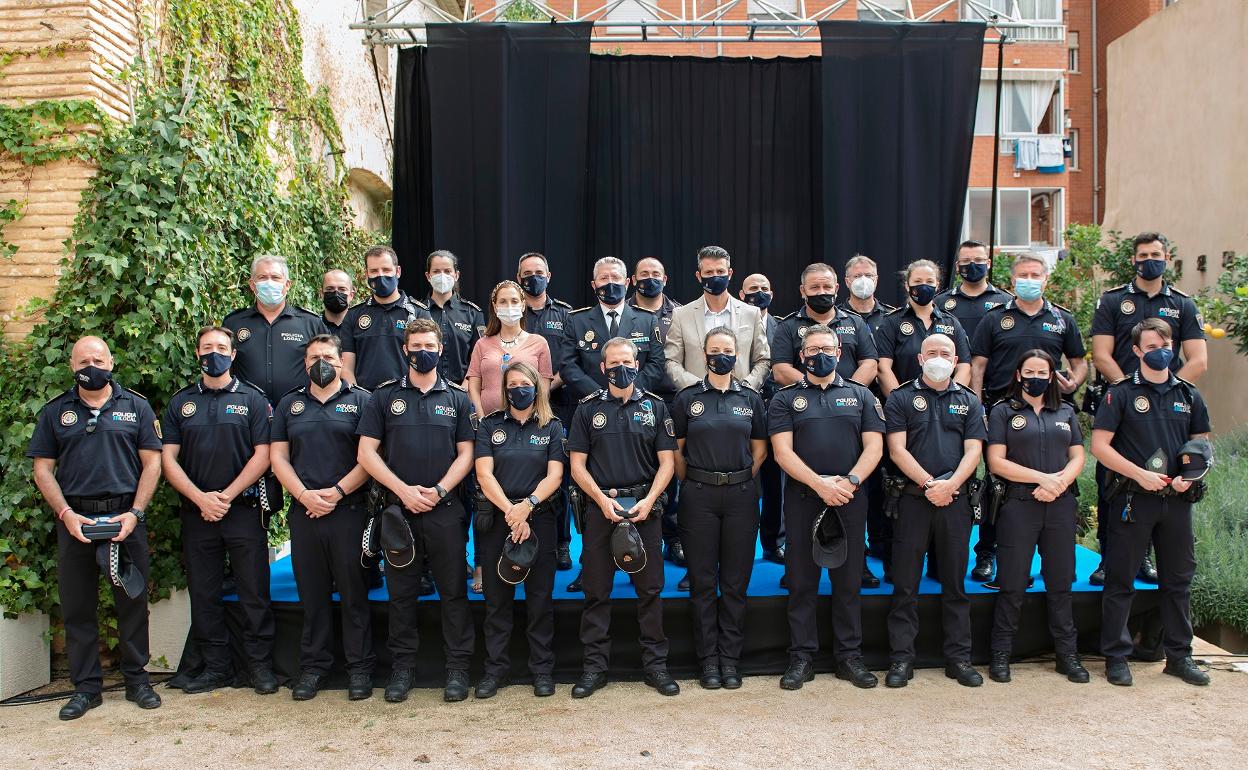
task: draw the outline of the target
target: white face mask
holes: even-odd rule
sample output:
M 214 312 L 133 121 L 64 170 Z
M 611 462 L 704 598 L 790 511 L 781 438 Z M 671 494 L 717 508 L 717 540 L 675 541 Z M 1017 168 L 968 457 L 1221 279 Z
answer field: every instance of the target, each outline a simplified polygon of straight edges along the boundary
M 860 276 L 852 281 L 851 286 L 851 293 L 856 297 L 864 300 L 873 296 L 876 286 L 875 281 L 867 276 Z
M 937 383 L 947 381 L 952 373 L 955 367 L 954 363 L 946 358 L 935 357 L 927 360 L 923 363 L 922 368 L 924 375 L 930 380 Z
M 453 290 L 456 281 L 452 275 L 443 273 L 433 275 L 429 280 L 433 289 L 436 293 L 444 294 L 449 293 Z
M 518 323 L 522 317 L 523 313 L 523 308 L 518 306 L 496 306 L 495 309 L 496 314 L 502 323 L 514 324 Z

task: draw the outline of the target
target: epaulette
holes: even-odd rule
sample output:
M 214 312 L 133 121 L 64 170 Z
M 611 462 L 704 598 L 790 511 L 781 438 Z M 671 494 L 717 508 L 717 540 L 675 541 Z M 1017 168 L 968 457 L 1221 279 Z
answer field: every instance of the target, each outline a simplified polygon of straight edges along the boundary
M 1107 290 L 1104 293 L 1106 294 L 1119 291 L 1124 291 L 1129 289 L 1130 284 L 1124 284 Z
M 349 307 L 347 311 L 348 313 L 352 310 L 359 308 L 363 308 L 368 306 L 368 300 L 365 300 Z M 344 324 L 345 322 L 345 315 L 344 317 Z
M 448 386 L 454 389 L 458 390 L 462 392 L 467 392 L 467 389 L 463 386 L 459 384 L 452 381 L 445 381 Z
M 601 388 L 592 392 L 579 400 L 578 403 L 583 404 L 595 399 L 602 393 Z
M 146 401 L 149 399 L 143 394 L 131 388 L 122 386 L 122 389 Z
M 198 380 L 196 380 L 187 385 L 175 392 L 171 398 L 176 396 L 184 392 L 195 390 L 197 390 Z
M 592 309 L 596 306 L 590 305 L 592 306 L 588 306 L 570 311 L 570 314 L 575 314 L 584 312 Z
M 802 384 L 801 380 L 781 387 L 777 391 L 782 391 L 794 388 L 801 384 Z
M 53 402 L 63 397 L 70 395 L 74 391 L 77 386 L 75 385 L 69 388 L 68 390 L 57 394 L 51 398 L 47 400 L 44 404 L 45 407 L 49 405 Z
M 357 384 L 354 384 L 348 381 L 346 383 L 348 390 L 357 390 L 362 392 L 366 394 L 371 394 L 371 391 Z
M 300 385 L 302 386 L 297 386 L 291 389 L 279 396 L 278 401 L 279 402 L 287 396 L 296 393 L 305 393 L 308 387 L 309 386 L 304 385 Z
M 460 301 L 475 310 L 479 312 L 483 312 L 481 307 L 472 301 L 464 298 L 460 297 Z
M 702 383 L 702 381 L 698 381 L 689 385 L 684 388 L 681 388 L 678 394 L 682 392 L 691 388 L 699 387 Z
M 1174 285 L 1170 285 L 1169 288 L 1172 293 L 1187 298 L 1191 296 Z
M 1051 306 L 1056 308 L 1068 314 L 1073 316 L 1073 312 L 1068 308 L 1053 302 L 1050 302 Z
M 787 314 L 781 316 L 775 317 L 777 323 L 783 322 L 795 315 L 797 311 L 794 311 Z
M 288 305 L 293 309 L 301 313 L 313 316 L 317 318 L 321 318 L 319 313 L 314 313 L 300 306 L 294 305 Z
M 223 322 L 234 316 L 246 311 L 254 309 L 254 306 L 247 306 L 245 307 L 239 308 L 229 313 L 223 318 Z
M 399 382 L 401 380 L 398 378 L 393 378 L 377 385 L 373 390 L 379 390 L 382 388 Z
M 886 314 L 892 312 L 898 308 L 889 305 L 878 300 L 876 301 Z
M 887 315 L 890 315 L 905 311 L 908 306 L 904 305 L 899 307 L 898 307 L 888 311 Z
M 240 383 L 249 387 L 257 391 L 261 395 L 265 397 L 267 401 L 267 396 L 265 396 L 264 391 L 258 386 L 251 382 L 243 378 L 237 378 Z
M 480 419 L 483 420 L 488 419 L 496 415 L 503 414 L 503 409 L 497 409 L 485 415 Z
M 408 296 L 408 301 L 412 304 L 416 306 L 427 311 L 429 307 L 425 303 L 413 297 Z
M 900 382 L 898 386 L 895 390 L 903 388 L 911 385 L 916 382 L 917 377 L 916 379 L 912 379 L 901 383 Z
M 551 298 L 551 303 L 570 311 L 573 309 L 570 303 L 560 300 Z
M 1006 304 L 1002 303 L 991 306 L 985 312 L 985 316 L 989 313 L 1000 310 L 1000 311 L 1004 311 L 1006 308 Z
M 634 305 L 629 307 L 635 312 L 649 314 L 649 315 L 657 317 L 657 314 L 653 311 L 643 308 Z
M 657 394 L 650 390 L 642 389 L 642 392 L 646 395 L 654 399 L 661 401 L 663 400 L 661 396 Z

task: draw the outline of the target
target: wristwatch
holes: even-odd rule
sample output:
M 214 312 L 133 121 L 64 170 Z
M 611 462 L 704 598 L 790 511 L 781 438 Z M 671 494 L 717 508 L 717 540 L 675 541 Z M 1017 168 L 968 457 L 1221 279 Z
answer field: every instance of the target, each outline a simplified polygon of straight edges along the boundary
M 437 493 L 440 500 L 445 498 L 448 494 L 446 490 L 439 484 L 435 484 L 434 488 Z
M 855 490 L 859 489 L 861 486 L 861 481 L 859 477 L 851 473 L 846 475 L 845 478 L 854 486 Z
M 140 523 L 145 521 L 145 514 L 143 510 L 136 507 L 132 507 L 128 512 L 133 513 Z
M 536 495 L 529 495 L 526 499 L 530 506 L 535 509 L 539 505 L 540 501 Z

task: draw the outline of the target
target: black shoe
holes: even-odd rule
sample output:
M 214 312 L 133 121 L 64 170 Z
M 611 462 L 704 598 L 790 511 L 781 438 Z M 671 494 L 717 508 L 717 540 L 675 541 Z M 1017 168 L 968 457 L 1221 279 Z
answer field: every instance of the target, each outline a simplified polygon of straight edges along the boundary
M 348 694 L 349 700 L 354 701 L 363 700 L 371 698 L 373 693 L 373 678 L 371 673 L 354 673 L 349 674 L 348 685 Z
M 159 694 L 156 693 L 149 683 L 144 682 L 133 685 L 127 685 L 125 689 L 125 699 L 135 703 L 141 708 L 147 710 L 158 708 L 162 705 L 162 700 Z
M 300 675 L 298 680 L 292 689 L 292 699 L 298 701 L 305 701 L 313 699 L 319 691 L 322 678 L 319 674 L 309 672 L 305 672 Z
M 681 592 L 690 592 L 690 579 L 689 572 L 687 570 L 685 574 L 678 583 L 677 590 Z
M 233 675 L 227 672 L 211 671 L 205 671 L 189 682 L 183 688 L 183 692 L 189 694 L 196 694 L 208 692 L 232 685 L 234 681 Z
M 787 577 L 787 573 L 783 573 L 780 579 L 779 584 L 780 588 L 787 590 L 788 588 Z
M 879 588 L 881 584 L 880 579 L 872 572 L 864 558 L 861 580 L 861 588 L 871 589 Z
M 956 679 L 960 685 L 968 687 L 977 687 L 982 685 L 983 679 L 977 670 L 973 668 L 969 661 L 956 661 L 945 664 L 945 675 L 949 678 Z
M 837 679 L 850 681 L 857 688 L 868 689 L 876 687 L 878 683 L 877 677 L 868 669 L 860 656 L 854 656 L 837 663 L 835 675 Z
M 741 688 L 742 684 L 742 680 L 737 668 L 735 665 L 721 665 L 721 683 L 723 688 L 735 690 Z
M 606 674 L 602 672 L 596 673 L 584 672 L 579 679 L 573 686 L 571 690 L 571 697 L 577 699 L 586 698 L 590 696 L 607 685 L 608 681 Z
M 1158 582 L 1158 575 L 1153 560 L 1150 555 L 1146 555 L 1137 573 L 1137 579 L 1143 582 L 1156 585 Z
M 681 541 L 676 537 L 666 543 L 666 559 L 679 567 L 686 567 L 687 565 L 685 554 Z
M 394 668 L 384 692 L 384 698 L 387 702 L 396 703 L 405 701 L 412 686 L 411 682 L 412 676 L 411 670 L 407 668 Z
M 660 694 L 666 696 L 674 696 L 679 694 L 680 689 L 678 684 L 665 668 L 651 670 L 646 672 L 644 681 L 649 686 L 653 688 Z
M 804 660 L 796 660 L 791 662 L 779 682 L 781 689 L 790 690 L 800 690 L 805 683 L 813 680 L 815 676 L 812 663 Z
M 719 665 L 715 664 L 704 664 L 699 677 L 699 684 L 704 689 L 713 690 L 722 688 L 722 678 Z
M 474 691 L 474 697 L 478 699 L 487 699 L 492 697 L 497 694 L 498 688 L 506 686 L 507 683 L 503 681 L 498 677 L 486 673 L 479 681 Z
M 1119 686 L 1131 686 L 1133 683 L 1132 675 L 1128 664 L 1125 658 L 1112 658 L 1106 660 L 1106 676 L 1109 683 Z
M 913 664 L 908 661 L 895 661 L 890 664 L 889 669 L 885 677 L 885 686 L 891 688 L 900 688 L 905 687 L 914 675 Z
M 984 583 L 983 584 L 984 588 L 992 590 L 1000 590 L 999 575 Z M 1025 590 L 1030 590 L 1034 585 L 1035 580 L 1034 576 L 1030 576 Z
M 1089 577 L 1089 584 L 1096 586 L 1103 586 L 1105 581 L 1105 566 L 1104 561 L 1101 561 L 1096 569 Z
M 1211 684 L 1209 675 L 1198 667 L 1191 657 L 1185 657 L 1181 659 L 1167 659 L 1163 673 L 1181 678 L 1186 683 L 1199 686 L 1205 686 Z
M 429 572 L 426 571 L 421 575 L 419 587 L 419 596 L 427 596 L 431 595 L 435 592 L 435 588 L 432 576 Z
M 276 694 L 279 689 L 279 683 L 271 668 L 261 666 L 252 670 L 251 680 L 254 692 L 263 695 Z
M 566 571 L 572 569 L 572 561 L 570 555 L 570 545 L 565 543 L 557 545 L 557 564 L 556 566 L 558 571 Z
M 785 563 L 785 548 L 782 543 L 772 550 L 764 550 L 763 555 L 764 560 L 777 564 L 784 565 Z
M 469 679 L 467 671 L 458 669 L 453 669 L 447 671 L 446 683 L 444 690 L 444 702 L 459 702 L 464 700 L 468 697 L 469 691 Z
M 533 692 L 536 697 L 548 697 L 555 694 L 555 684 L 552 676 L 548 674 L 538 674 L 534 676 L 533 688 Z
M 570 593 L 579 593 L 583 592 L 582 581 L 583 572 L 578 572 L 577 576 L 569 583 L 566 590 Z
M 977 582 L 986 582 L 992 579 L 994 571 L 994 560 L 992 556 L 977 557 L 975 566 L 971 572 L 971 579 Z
M 1069 681 L 1076 683 L 1088 683 L 1090 680 L 1090 674 L 1082 664 L 1078 654 L 1058 654 L 1055 668 L 1058 673 L 1066 675 Z
M 992 681 L 1002 683 L 1007 683 L 1011 681 L 1010 660 L 1010 653 L 1003 651 L 993 650 L 991 654 L 991 659 L 989 667 L 989 676 Z
M 64 721 L 74 720 L 81 717 L 89 710 L 102 705 L 102 695 L 98 693 L 92 694 L 79 692 L 73 694 L 69 700 L 59 711 L 59 718 Z

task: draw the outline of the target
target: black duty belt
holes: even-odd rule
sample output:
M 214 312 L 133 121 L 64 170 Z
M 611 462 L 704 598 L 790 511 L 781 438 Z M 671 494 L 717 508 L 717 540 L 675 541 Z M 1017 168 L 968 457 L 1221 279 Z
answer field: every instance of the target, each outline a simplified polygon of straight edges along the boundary
M 603 493 L 611 498 L 624 497 L 643 498 L 650 490 L 650 485 L 634 485 L 636 486 L 608 488 L 600 488 Z
M 741 470 L 729 472 L 708 471 L 690 466 L 686 466 L 686 479 L 691 481 L 718 486 L 733 485 L 743 483 L 753 478 L 753 468 L 746 468 Z
M 66 496 L 66 502 L 76 513 L 93 514 L 125 512 L 133 506 L 133 496 L 126 496 L 122 495 L 104 498 L 94 498 L 71 496 Z
M 908 481 L 903 488 L 903 493 L 915 497 L 925 497 L 926 489 L 920 485 Z M 967 486 L 964 482 L 955 493 L 955 497 L 966 493 Z

